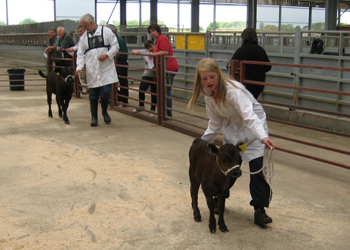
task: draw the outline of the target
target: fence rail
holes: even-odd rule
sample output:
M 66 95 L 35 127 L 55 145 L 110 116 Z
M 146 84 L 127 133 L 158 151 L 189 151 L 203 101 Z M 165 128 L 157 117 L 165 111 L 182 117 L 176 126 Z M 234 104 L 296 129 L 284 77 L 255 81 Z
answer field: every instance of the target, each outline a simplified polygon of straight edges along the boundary
M 204 105 L 199 104 L 200 109 L 199 113 L 193 114 L 187 110 L 187 102 L 188 98 L 192 93 L 193 85 L 188 84 L 189 80 L 184 82 L 189 85 L 185 86 L 182 77 L 194 78 L 195 74 L 191 72 L 171 72 L 176 75 L 173 86 L 166 84 L 166 77 L 169 72 L 165 70 L 165 60 L 169 56 L 157 56 L 157 66 L 155 70 L 156 79 L 153 83 L 157 85 L 157 108 L 156 112 L 145 109 L 140 113 L 133 113 L 132 108 L 138 108 L 139 100 L 138 95 L 140 91 L 137 84 L 143 80 L 139 77 L 134 75 L 126 77 L 131 84 L 127 87 L 121 86 L 117 83 L 113 85 L 111 99 L 111 105 L 113 109 L 123 113 L 149 121 L 162 126 L 167 127 L 192 136 L 198 137 L 202 135 L 207 125 L 207 120 Z M 330 94 L 335 96 L 333 99 L 339 100 L 350 95 L 349 91 L 339 89 L 335 91 L 329 90 L 324 90 L 314 87 L 303 88 L 297 85 L 292 87 L 276 82 L 271 83 L 253 82 L 270 87 L 269 92 L 277 91 L 275 89 L 282 90 L 291 89 L 294 91 L 306 91 L 314 93 Z M 247 64 L 261 64 L 261 62 L 239 62 L 218 59 L 218 63 L 225 64 L 230 61 L 231 68 L 230 73 L 244 84 L 250 82 L 244 79 L 244 70 Z M 334 71 L 339 73 L 343 72 L 347 72 L 350 70 L 339 67 L 321 67 L 317 65 L 313 66 L 311 65 L 307 66 L 303 65 L 278 63 L 269 63 L 275 67 L 286 68 L 291 68 Z M 278 102 L 267 102 L 261 99 L 261 102 L 278 109 L 282 106 L 289 108 L 294 112 L 300 110 L 316 111 L 299 101 L 289 104 Z M 308 158 L 343 168 L 350 169 L 349 164 L 345 164 L 314 156 L 277 147 L 276 149 L 285 152 Z M 118 89 L 125 88 L 129 89 L 128 104 L 123 108 L 118 101 Z M 349 118 L 348 114 L 341 112 L 318 109 L 317 113 L 331 115 L 337 117 Z M 296 141 L 283 135 L 271 134 L 271 136 L 285 140 L 289 140 L 294 142 L 313 147 L 319 146 L 303 140 Z M 75 97 L 79 98 L 84 91 L 83 85 L 79 82 L 79 78 L 75 78 Z M 182 57 L 178 59 L 180 60 L 197 62 L 202 58 L 188 57 Z M 142 91 L 147 97 L 144 103 L 148 105 L 152 105 L 148 98 L 155 94 L 147 91 Z M 326 150 L 347 155 L 350 153 L 340 149 L 327 148 Z M 173 93 L 184 93 L 181 95 L 177 94 L 172 96 L 166 96 L 166 88 L 171 88 Z M 340 105 L 350 107 L 350 99 L 343 99 Z M 48 60 L 50 70 L 56 67 L 52 63 L 52 59 L 50 54 Z M 148 68 L 131 66 L 125 66 L 130 69 L 136 69 L 143 70 Z M 166 104 L 168 100 L 172 100 L 174 104 L 172 108 L 168 108 Z M 214 141 L 218 144 L 222 144 L 222 134 Z M 349 135 L 344 133 L 334 132 L 339 136 L 349 137 Z M 174 117 L 167 116 L 167 110 L 173 111 Z M 147 115 L 151 113 L 157 115 L 157 118 L 153 118 Z M 138 56 L 127 53 L 130 59 Z M 126 67 L 117 63 L 115 67 Z M 75 66 L 75 56 L 72 61 Z M 334 131 L 328 130 L 330 134 Z M 298 124 L 288 123 L 297 126 Z M 312 126 L 307 128 L 314 129 Z M 313 98 L 321 98 L 317 96 Z M 269 116 L 268 110 L 267 115 Z

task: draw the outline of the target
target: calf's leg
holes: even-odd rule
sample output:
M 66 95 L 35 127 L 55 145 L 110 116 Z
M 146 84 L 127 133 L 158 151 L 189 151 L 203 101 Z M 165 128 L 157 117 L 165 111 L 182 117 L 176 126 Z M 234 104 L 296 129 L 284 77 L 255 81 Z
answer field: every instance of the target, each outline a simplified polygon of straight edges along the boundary
M 59 95 L 57 92 L 56 97 L 56 101 L 58 108 L 58 114 L 61 119 L 62 117 L 62 110 L 61 106 L 63 105 L 63 100 L 62 100 L 57 96 Z
M 228 232 L 227 225 L 226 227 L 224 219 L 225 201 L 225 196 L 226 195 L 222 194 L 218 196 L 218 204 L 219 212 L 218 225 L 221 232 Z
M 52 99 L 52 94 L 51 92 L 47 90 L 47 97 L 48 109 L 49 107 L 48 112 L 48 116 L 52 118 L 53 118 L 51 107 Z
M 62 110 L 63 112 L 63 119 L 66 124 L 70 124 L 67 114 L 67 110 L 69 105 L 69 101 L 71 100 L 63 100 Z
M 192 200 L 192 204 L 194 220 L 197 222 L 200 222 L 201 220 L 201 216 L 200 211 L 198 207 L 198 192 L 200 184 L 197 179 L 194 175 L 195 174 L 190 172 L 190 184 L 191 182 L 190 191 Z
M 215 233 L 216 231 L 216 221 L 214 213 L 215 202 L 213 196 L 213 194 L 207 191 L 203 188 L 203 191 L 206 197 L 207 202 L 207 206 L 208 206 L 210 212 L 209 219 L 209 229 L 211 233 Z

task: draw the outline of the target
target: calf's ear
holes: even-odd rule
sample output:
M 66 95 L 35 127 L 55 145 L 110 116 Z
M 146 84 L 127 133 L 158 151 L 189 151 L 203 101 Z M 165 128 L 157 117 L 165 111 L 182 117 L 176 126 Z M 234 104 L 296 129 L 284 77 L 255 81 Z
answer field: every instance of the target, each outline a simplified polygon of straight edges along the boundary
M 237 150 L 243 153 L 244 153 L 247 148 L 247 146 L 244 142 L 240 141 L 242 142 L 238 142 L 236 145 Z
M 208 143 L 207 146 L 209 150 L 210 153 L 214 153 L 218 154 L 218 149 L 215 144 L 211 143 Z

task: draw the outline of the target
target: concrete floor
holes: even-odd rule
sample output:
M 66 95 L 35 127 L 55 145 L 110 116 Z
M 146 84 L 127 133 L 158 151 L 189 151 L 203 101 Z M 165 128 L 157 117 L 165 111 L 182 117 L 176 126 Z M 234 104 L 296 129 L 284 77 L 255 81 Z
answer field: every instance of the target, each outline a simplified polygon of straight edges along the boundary
M 72 99 L 68 112 L 71 125 L 66 125 L 57 115 L 57 106 L 53 105 L 54 119 L 48 118 L 44 87 L 26 87 L 25 91 L 11 91 L 3 86 L 0 90 L 0 198 L 0 249 L 206 249 L 350 249 L 350 193 L 349 170 L 314 161 L 278 151 L 274 152 L 275 175 L 272 180 L 273 198 L 268 212 L 274 222 L 264 229 L 253 224 L 253 210 L 249 205 L 249 177 L 246 173 L 237 181 L 226 204 L 225 220 L 230 232 L 210 234 L 208 226 L 208 210 L 201 190 L 199 203 L 203 221 L 198 223 L 193 220 L 189 191 L 188 168 L 188 150 L 194 138 L 111 110 L 112 124 L 105 125 L 100 114 L 98 127 L 90 127 L 89 105 L 86 95 L 81 99 Z M 288 126 L 270 123 L 270 132 L 303 138 L 312 142 L 349 150 L 350 139 Z M 277 146 L 337 159 L 344 164 L 349 164 L 349 157 L 314 149 L 307 149 L 294 143 L 272 138 Z

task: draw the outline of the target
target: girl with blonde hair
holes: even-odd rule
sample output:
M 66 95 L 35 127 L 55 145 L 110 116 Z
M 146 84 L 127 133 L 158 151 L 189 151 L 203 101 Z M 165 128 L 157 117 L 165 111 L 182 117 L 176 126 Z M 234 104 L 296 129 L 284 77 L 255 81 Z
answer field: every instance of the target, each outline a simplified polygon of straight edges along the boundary
M 216 61 L 210 58 L 205 58 L 199 62 L 196 73 L 194 91 L 192 97 L 189 102 L 188 107 L 194 109 L 200 95 L 204 95 L 207 115 L 209 119 L 208 126 L 204 134 L 201 138 L 205 141 L 209 143 L 213 142 L 221 129 L 223 129 L 223 144 L 231 143 L 235 145 L 240 141 L 247 143 L 247 149 L 241 156 L 244 163 L 249 163 L 250 172 L 255 172 L 259 170 L 263 167 L 263 157 L 266 146 L 268 149 L 275 148 L 275 144 L 268 136 L 268 130 L 266 116 L 262 106 L 242 84 L 223 74 L 219 66 Z M 272 195 L 271 189 L 262 172 L 254 175 L 250 175 L 250 191 L 252 199 L 250 205 L 254 207 L 255 211 L 254 216 L 254 223 L 262 227 L 266 224 L 271 223 L 272 219 L 267 215 L 264 208 L 269 206 Z M 231 180 L 230 187 L 233 185 L 236 179 Z

